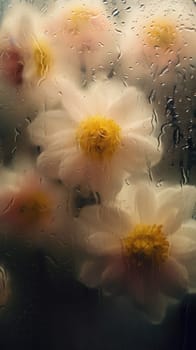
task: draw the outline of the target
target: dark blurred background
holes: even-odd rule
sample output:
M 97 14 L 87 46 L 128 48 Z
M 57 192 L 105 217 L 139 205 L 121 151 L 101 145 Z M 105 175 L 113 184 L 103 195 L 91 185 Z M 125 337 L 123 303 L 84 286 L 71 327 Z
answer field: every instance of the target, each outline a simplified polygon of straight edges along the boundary
M 7 306 L 0 308 L 0 349 L 5 350 L 17 349 L 34 350 L 62 350 L 66 349 L 73 350 L 163 350 L 175 350 L 196 349 L 195 329 L 196 325 L 196 297 L 192 295 L 186 295 L 180 304 L 170 307 L 166 317 L 161 324 L 151 324 L 139 314 L 134 312 L 130 306 L 120 301 L 116 301 L 102 296 L 101 292 L 89 289 L 72 279 L 70 271 L 66 271 L 64 262 L 58 264 L 53 257 L 45 255 L 44 251 L 30 247 L 26 248 L 21 242 L 12 242 L 1 245 L 0 251 L 1 261 L 9 270 L 11 279 L 11 285 L 14 289 Z

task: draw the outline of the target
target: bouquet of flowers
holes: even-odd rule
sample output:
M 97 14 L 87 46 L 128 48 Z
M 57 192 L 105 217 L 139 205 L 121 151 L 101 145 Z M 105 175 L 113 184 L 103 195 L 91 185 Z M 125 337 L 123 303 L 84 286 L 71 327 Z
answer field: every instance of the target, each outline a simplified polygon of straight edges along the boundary
M 196 223 L 194 217 L 196 190 L 191 177 L 191 160 L 194 153 L 195 81 L 196 47 L 196 11 L 192 1 L 158 1 L 134 2 L 131 7 L 123 5 L 111 13 L 101 0 L 59 0 L 42 10 L 25 2 L 12 2 L 4 12 L 0 28 L 0 140 L 1 144 L 0 233 L 14 239 L 30 240 L 34 245 L 55 250 L 55 254 L 71 257 L 73 277 L 88 287 L 101 289 L 104 295 L 114 298 L 122 296 L 154 323 L 162 320 L 168 305 L 181 299 L 186 292 L 194 289 L 196 284 Z M 6 304 L 14 291 L 9 272 L 3 264 L 0 270 L 0 304 Z M 58 246 L 48 247 L 51 235 L 54 241 L 66 242 L 66 249 L 62 250 Z

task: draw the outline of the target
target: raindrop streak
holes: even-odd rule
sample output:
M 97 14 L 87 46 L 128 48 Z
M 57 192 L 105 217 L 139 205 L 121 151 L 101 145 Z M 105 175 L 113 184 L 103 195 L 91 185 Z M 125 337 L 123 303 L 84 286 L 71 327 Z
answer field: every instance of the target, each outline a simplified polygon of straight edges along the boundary
M 112 11 L 112 16 L 114 17 L 119 15 L 120 11 L 116 8 Z
M 151 104 L 155 101 L 156 93 L 155 89 L 152 89 L 148 98 L 150 104 Z

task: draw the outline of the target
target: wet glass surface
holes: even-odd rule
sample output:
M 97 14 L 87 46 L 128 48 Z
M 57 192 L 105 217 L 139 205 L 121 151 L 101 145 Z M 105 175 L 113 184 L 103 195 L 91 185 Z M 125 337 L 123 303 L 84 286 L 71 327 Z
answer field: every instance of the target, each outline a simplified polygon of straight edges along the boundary
M 3 350 L 16 349 L 93 350 L 196 349 L 194 332 L 195 317 L 196 197 L 196 8 L 193 0 L 170 1 L 138 0 L 80 0 L 42 1 L 36 0 L 23 2 L 0 1 L 1 28 L 0 39 L 0 346 Z

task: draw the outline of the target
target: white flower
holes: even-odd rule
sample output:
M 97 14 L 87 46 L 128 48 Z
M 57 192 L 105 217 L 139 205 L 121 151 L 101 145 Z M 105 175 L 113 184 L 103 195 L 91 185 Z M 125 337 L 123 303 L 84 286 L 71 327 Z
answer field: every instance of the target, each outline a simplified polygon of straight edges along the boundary
M 77 80 L 83 74 L 85 79 L 89 79 L 97 70 L 110 72 L 116 59 L 119 54 L 117 43 L 117 33 L 111 19 L 110 20 L 101 0 L 92 0 L 72 0 L 68 2 L 58 1 L 49 8 L 45 21 L 45 32 L 49 34 L 52 40 L 60 44 L 64 53 L 64 57 L 66 64 L 69 68 L 70 76 L 76 76 Z
M 5 13 L 0 30 L 0 72 L 1 82 L 0 86 L 1 118 L 4 121 L 6 114 L 6 123 L 12 127 L 22 122 L 28 117 L 33 118 L 36 114 L 38 109 L 51 108 L 59 103 L 60 98 L 58 84 L 58 79 L 59 75 L 63 76 L 63 70 L 62 70 L 60 50 L 57 45 L 52 44 L 50 39 L 44 34 L 42 24 L 42 19 L 40 15 L 34 8 L 34 7 L 24 3 L 13 4 Z
M 47 176 L 53 178 L 60 178 L 66 185 L 75 187 L 76 185 L 86 186 L 94 192 L 100 193 L 101 197 L 107 197 L 119 191 L 125 172 L 133 174 L 138 174 L 146 170 L 147 164 L 153 165 L 160 159 L 161 153 L 157 148 L 157 140 L 150 134 L 152 130 L 151 122 L 152 112 L 150 107 L 141 93 L 134 88 L 126 88 L 118 84 L 107 82 L 94 84 L 90 90 L 83 93 L 76 89 L 68 82 L 64 91 L 64 110 L 50 111 L 45 113 L 41 113 L 29 127 L 29 133 L 32 140 L 35 144 L 41 146 L 42 151 L 37 162 L 38 168 Z
M 181 188 L 177 186 L 161 189 L 145 184 L 140 184 L 121 201 L 120 207 L 124 206 L 126 210 L 107 208 L 86 208 L 81 212 L 80 227 L 83 233 L 82 238 L 78 235 L 81 244 L 86 251 L 86 256 L 80 268 L 79 279 L 91 287 L 100 287 L 108 293 L 117 293 L 121 295 L 129 295 L 137 307 L 149 315 L 152 320 L 159 321 L 164 315 L 169 300 L 178 300 L 191 287 L 195 287 L 196 277 L 193 258 L 196 252 L 196 222 L 191 219 L 196 197 L 196 189 L 191 186 L 185 186 Z
M 167 0 L 163 2 L 157 1 L 150 1 L 132 13 L 126 20 L 126 28 L 120 44 L 122 57 L 121 63 L 122 73 L 125 79 L 127 79 L 132 83 L 133 79 L 142 86 L 145 84 L 145 89 L 152 89 L 152 83 L 156 82 L 157 89 L 162 83 L 175 85 L 181 77 L 188 68 L 191 73 L 193 63 L 193 59 L 196 54 L 195 48 L 196 32 L 195 22 L 196 18 L 194 5 L 191 2 L 177 1 L 172 2 Z
M 126 19 L 126 23 L 120 44 L 121 50 L 121 57 L 116 72 L 125 81 L 140 87 L 149 99 L 153 106 L 158 124 L 160 139 L 164 153 L 162 159 L 164 162 L 157 179 L 162 178 L 162 168 L 165 174 L 164 179 L 168 180 L 168 176 L 182 163 L 182 159 L 187 157 L 185 149 L 187 142 L 184 136 L 189 133 L 190 128 L 189 124 L 193 114 L 194 104 L 195 84 L 196 72 L 195 74 L 196 54 L 196 14 L 195 7 L 191 1 L 149 0 L 141 7 L 129 13 Z M 178 181 L 179 177 L 179 170 L 175 180 Z

